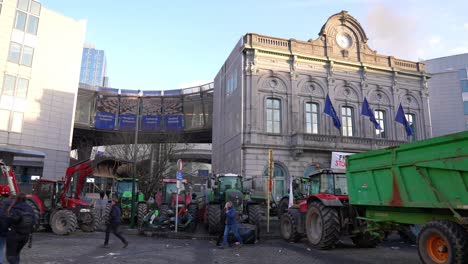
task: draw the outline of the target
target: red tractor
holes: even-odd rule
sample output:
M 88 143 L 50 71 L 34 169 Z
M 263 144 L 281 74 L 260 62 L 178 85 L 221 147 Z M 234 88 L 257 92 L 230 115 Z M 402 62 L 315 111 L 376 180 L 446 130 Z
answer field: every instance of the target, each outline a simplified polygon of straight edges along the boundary
M 90 232 L 95 231 L 99 224 L 99 220 L 90 204 L 81 199 L 82 191 L 88 175 L 92 174 L 93 170 L 91 161 L 85 161 L 68 168 L 64 180 L 60 181 L 43 179 L 36 180 L 33 185 L 32 195 L 28 195 L 28 202 L 32 207 L 36 214 L 37 219 L 39 219 L 39 225 L 52 230 L 54 234 L 63 235 L 67 235 L 75 231 L 78 226 L 83 232 Z
M 1 172 L 0 179 L 0 195 L 3 196 L 7 197 L 11 195 L 15 195 L 20 192 L 19 191 L 19 190 L 15 175 L 11 168 L 5 164 L 1 159 L 0 162 L 0 169 L 2 173 Z
M 158 193 L 156 197 L 156 203 L 159 210 L 160 215 L 166 216 L 167 212 L 170 208 L 174 209 L 176 200 L 177 199 L 179 203 L 179 207 L 187 207 L 188 212 L 195 218 L 196 218 L 197 209 L 196 204 L 192 203 L 191 197 L 187 187 L 187 180 L 182 180 L 180 186 L 179 193 L 178 197 L 176 194 L 177 190 L 177 179 L 163 179 L 162 182 L 163 187 L 161 192 Z
M 310 244 L 315 247 L 322 249 L 328 249 L 334 247 L 342 235 L 346 235 L 350 236 L 354 244 L 359 247 L 375 247 L 379 242 L 378 236 L 374 236 L 369 228 L 358 217 L 360 213 L 357 208 L 351 206 L 348 199 L 346 174 L 333 172 L 332 170 L 324 169 L 313 173 L 310 177 L 311 189 L 311 194 L 304 200 L 300 203 L 294 205 L 281 215 L 280 221 L 281 229 L 281 234 L 284 239 L 295 242 L 306 236 Z

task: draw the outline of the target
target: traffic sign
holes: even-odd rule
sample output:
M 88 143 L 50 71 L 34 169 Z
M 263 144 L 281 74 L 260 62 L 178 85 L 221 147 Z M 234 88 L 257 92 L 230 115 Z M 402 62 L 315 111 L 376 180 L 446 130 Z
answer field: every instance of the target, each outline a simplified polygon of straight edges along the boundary
M 182 180 L 183 178 L 183 173 L 180 171 L 178 171 L 177 174 L 177 180 Z
M 177 163 L 177 167 L 179 171 L 182 171 L 183 169 L 183 163 L 182 159 L 178 159 Z

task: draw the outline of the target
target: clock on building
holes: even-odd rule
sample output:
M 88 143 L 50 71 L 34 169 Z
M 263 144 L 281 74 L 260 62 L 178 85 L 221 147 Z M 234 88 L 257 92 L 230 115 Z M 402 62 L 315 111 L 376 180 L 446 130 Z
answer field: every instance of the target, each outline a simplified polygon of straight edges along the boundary
M 346 49 L 350 47 L 351 47 L 352 43 L 352 39 L 350 35 L 344 32 L 341 32 L 336 35 L 336 41 L 338 45 L 342 48 Z

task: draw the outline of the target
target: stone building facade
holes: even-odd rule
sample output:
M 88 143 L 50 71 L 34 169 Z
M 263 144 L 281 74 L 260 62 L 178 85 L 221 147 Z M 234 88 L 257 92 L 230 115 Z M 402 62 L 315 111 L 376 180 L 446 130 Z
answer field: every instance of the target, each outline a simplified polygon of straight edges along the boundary
M 355 153 L 402 144 L 410 140 L 420 140 L 430 137 L 431 126 L 429 117 L 427 80 L 429 76 L 425 73 L 424 64 L 381 55 L 367 45 L 367 35 L 358 21 L 347 13 L 343 11 L 330 17 L 322 28 L 317 39 L 305 41 L 272 37 L 250 33 L 243 36 L 233 50 L 215 78 L 213 122 L 213 173 L 237 173 L 263 182 L 266 174 L 268 149 L 272 149 L 275 163 L 274 197 L 278 199 L 288 190 L 288 178 L 306 176 L 313 170 L 331 167 L 332 152 Z M 394 121 L 400 103 L 415 132 L 415 136 L 407 137 L 403 125 Z M 327 93 L 343 125 L 340 130 L 335 128 L 331 117 L 323 113 Z M 361 109 L 365 96 L 383 129 L 377 131 L 367 117 L 361 115 Z M 256 191 L 262 191 L 264 184 L 256 184 Z

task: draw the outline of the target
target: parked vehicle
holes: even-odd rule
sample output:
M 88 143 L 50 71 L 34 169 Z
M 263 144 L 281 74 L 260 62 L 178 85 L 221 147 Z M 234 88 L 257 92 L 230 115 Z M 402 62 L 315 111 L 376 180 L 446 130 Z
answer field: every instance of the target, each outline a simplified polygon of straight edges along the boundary
M 130 221 L 131 216 L 132 198 L 132 190 L 133 178 L 117 178 L 115 183 L 116 187 L 116 195 L 120 202 L 120 206 L 122 210 L 122 220 L 127 222 Z M 145 216 L 148 212 L 147 204 L 144 198 L 144 194 L 140 192 L 138 186 L 138 181 L 136 178 L 135 189 L 135 193 L 137 194 L 135 203 L 136 213 L 135 215 L 136 219 L 135 223 L 141 224 Z
M 293 181 L 293 203 L 295 204 L 299 204 L 305 200 L 307 199 L 307 198 L 311 193 L 311 185 L 310 178 L 308 177 L 302 177 L 300 178 L 295 178 Z M 277 206 L 277 211 L 276 215 L 281 218 L 281 215 L 287 211 L 289 204 L 289 193 L 282 197 Z
M 11 195 L 15 195 L 19 193 L 19 189 L 15 175 L 11 168 L 5 164 L 3 160 L 0 160 L 0 168 L 1 172 L 0 179 L 0 193 L 3 195 L 7 196 Z
M 422 263 L 466 263 L 468 258 L 468 131 L 467 131 L 395 147 L 349 156 L 347 162 L 348 189 L 351 203 L 361 211 L 361 215 L 370 225 L 380 228 L 389 223 L 409 225 L 415 224 L 422 225 L 417 238 L 418 253 Z
M 84 161 L 68 168 L 63 181 L 41 179 L 34 181 L 32 194 L 27 195 L 27 201 L 31 206 L 36 214 L 37 219 L 39 219 L 39 225 L 52 230 L 55 234 L 62 235 L 67 235 L 75 231 L 78 226 L 84 232 L 95 231 L 99 224 L 99 220 L 90 204 L 81 199 L 83 187 L 88 176 L 92 174 L 93 170 L 91 161 Z
M 244 195 L 242 177 L 236 174 L 218 174 L 215 179 L 215 183 L 208 195 L 208 202 L 203 209 L 201 207 L 204 223 L 207 225 L 209 233 L 214 234 L 220 232 L 219 227 L 221 216 L 221 210 L 223 210 L 225 204 L 228 200 L 232 203 L 240 217 L 240 222 L 248 222 L 254 225 L 259 226 L 261 219 L 261 210 L 260 205 L 254 202 L 248 198 L 248 194 Z M 210 180 L 210 187 L 212 185 Z

